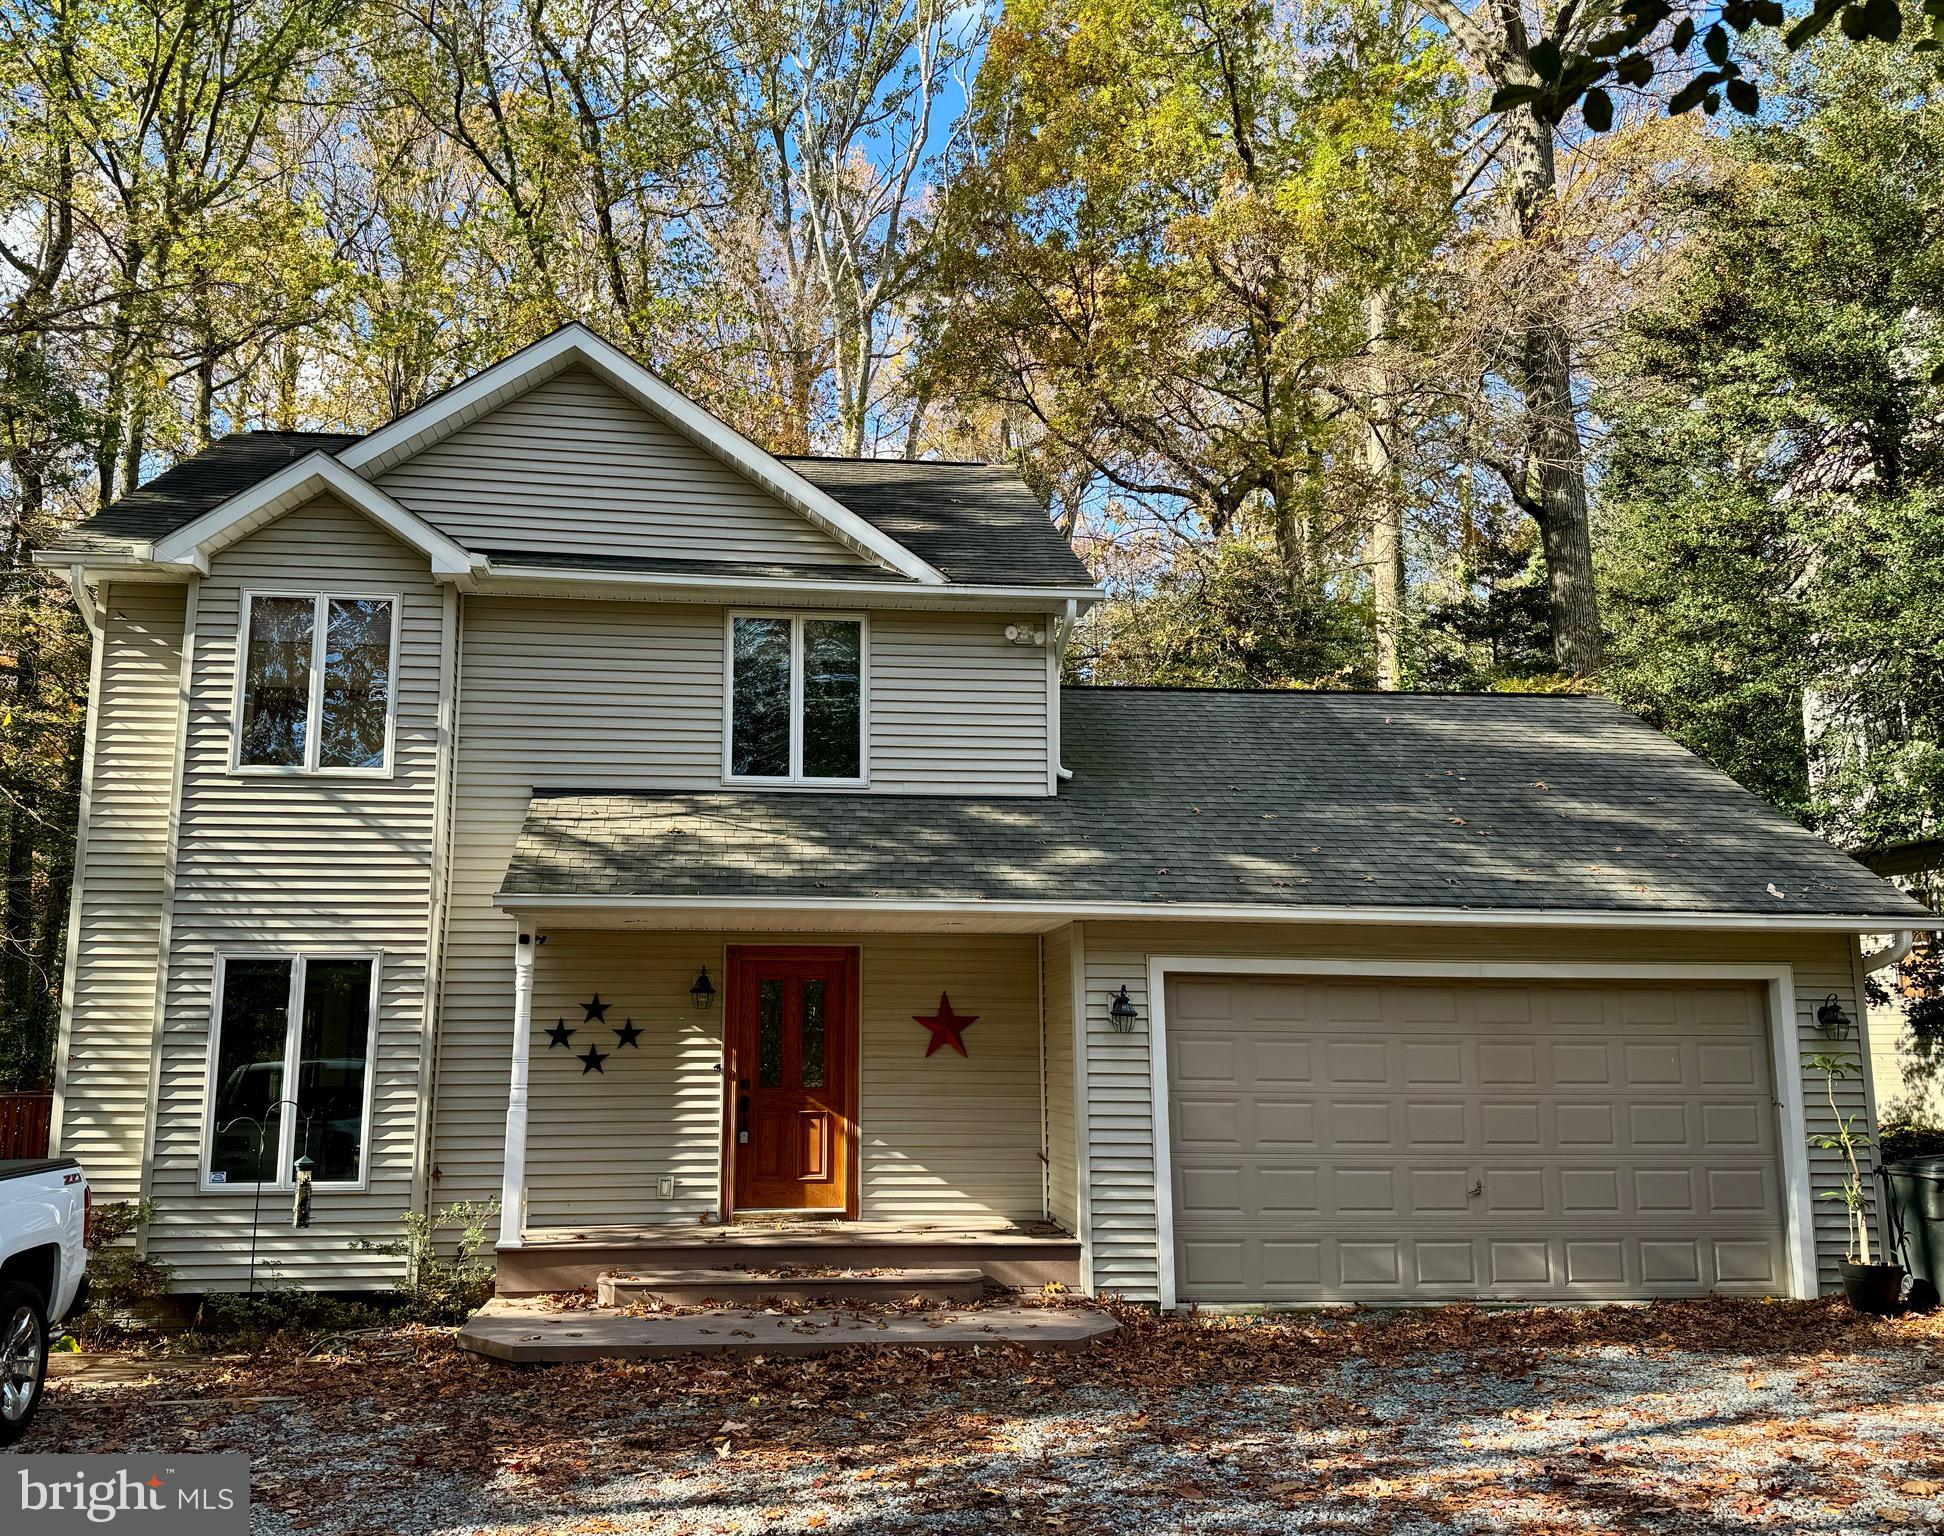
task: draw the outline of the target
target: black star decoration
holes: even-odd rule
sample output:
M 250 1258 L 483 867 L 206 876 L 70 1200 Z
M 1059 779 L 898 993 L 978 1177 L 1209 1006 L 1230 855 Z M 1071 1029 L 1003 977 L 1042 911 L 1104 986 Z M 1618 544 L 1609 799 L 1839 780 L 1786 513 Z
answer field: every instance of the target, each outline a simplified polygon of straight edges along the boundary
M 591 1046 L 586 1052 L 578 1057 L 583 1063 L 583 1075 L 591 1071 L 605 1072 L 603 1064 L 607 1057 L 607 1053 L 603 1053 Z
M 575 1030 L 565 1025 L 563 1019 L 558 1019 L 555 1026 L 545 1031 L 550 1041 L 550 1047 L 559 1046 L 571 1048 L 571 1037 Z
M 638 1049 L 638 1041 L 642 1031 L 628 1019 L 623 1026 L 613 1028 L 618 1038 L 618 1046 L 626 1046 Z
M 604 1022 L 606 1013 L 612 1004 L 601 1001 L 597 991 L 590 1002 L 581 1004 L 584 1011 L 584 1022 Z

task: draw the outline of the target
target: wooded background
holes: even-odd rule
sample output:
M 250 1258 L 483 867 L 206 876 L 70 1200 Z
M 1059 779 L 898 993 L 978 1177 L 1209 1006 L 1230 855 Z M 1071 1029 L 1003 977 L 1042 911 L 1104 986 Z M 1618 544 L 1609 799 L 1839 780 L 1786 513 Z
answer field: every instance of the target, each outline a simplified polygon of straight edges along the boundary
M 1944 96 L 1922 46 L 1839 35 L 1788 54 L 1760 26 L 1735 39 L 1734 124 L 1710 117 L 1719 26 L 1570 108 L 1505 105 L 1547 60 L 1548 33 L 1598 51 L 1593 12 L 1457 0 L 1011 0 L 1001 8 L 927 0 L 97 0 L 86 8 L 0 0 L 0 844 L 0 1087 L 36 1085 L 51 1070 L 89 655 L 66 590 L 30 566 L 29 548 L 219 435 L 255 427 L 366 430 L 571 318 L 584 320 L 773 451 L 997 459 L 1017 464 L 1114 597 L 1082 625 L 1069 670 L 1092 682 L 1274 687 L 1604 689 L 1844 847 L 1874 850 L 1936 838 L 1944 761 Z M 1707 110 L 1668 115 L 1683 88 Z

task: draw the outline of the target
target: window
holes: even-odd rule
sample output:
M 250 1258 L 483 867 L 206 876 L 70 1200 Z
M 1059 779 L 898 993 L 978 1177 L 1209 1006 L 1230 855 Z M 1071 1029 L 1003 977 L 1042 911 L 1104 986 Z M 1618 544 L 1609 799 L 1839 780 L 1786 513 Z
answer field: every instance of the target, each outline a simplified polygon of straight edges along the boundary
M 859 617 L 752 615 L 730 617 L 726 778 L 784 782 L 862 782 L 864 778 L 865 690 L 865 622 Z
M 241 770 L 323 772 L 385 772 L 390 764 L 397 602 L 387 597 L 244 594 L 235 763 Z
M 317 1185 L 355 1186 L 363 1184 L 378 964 L 373 956 L 230 956 L 218 957 L 204 1187 L 245 1185 L 290 1186 L 296 1160 L 309 1156 Z

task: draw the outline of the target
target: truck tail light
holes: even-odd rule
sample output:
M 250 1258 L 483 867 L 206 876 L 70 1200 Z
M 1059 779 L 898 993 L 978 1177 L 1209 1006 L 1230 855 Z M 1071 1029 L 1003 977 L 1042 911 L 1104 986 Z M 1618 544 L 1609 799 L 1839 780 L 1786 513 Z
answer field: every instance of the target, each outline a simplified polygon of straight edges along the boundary
M 91 1186 L 84 1185 L 84 1247 L 92 1247 L 92 1233 L 93 1219 Z

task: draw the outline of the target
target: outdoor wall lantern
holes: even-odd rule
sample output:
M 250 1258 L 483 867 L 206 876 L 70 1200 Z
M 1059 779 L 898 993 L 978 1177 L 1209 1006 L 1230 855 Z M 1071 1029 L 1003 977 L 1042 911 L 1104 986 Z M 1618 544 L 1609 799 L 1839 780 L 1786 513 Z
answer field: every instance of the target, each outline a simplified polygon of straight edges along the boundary
M 1817 1010 L 1816 1018 L 1819 1029 L 1830 1040 L 1841 1040 L 1850 1038 L 1853 1022 L 1842 1007 L 1836 994 L 1830 993 Z
M 691 999 L 696 1009 L 705 1011 L 712 1006 L 716 993 L 716 988 L 704 964 L 700 970 L 696 979 L 690 990 Z
M 1116 1032 L 1131 1033 L 1138 1017 L 1136 1008 L 1129 995 L 1127 986 L 1123 984 L 1112 1000 L 1108 1011 L 1111 1026 Z

